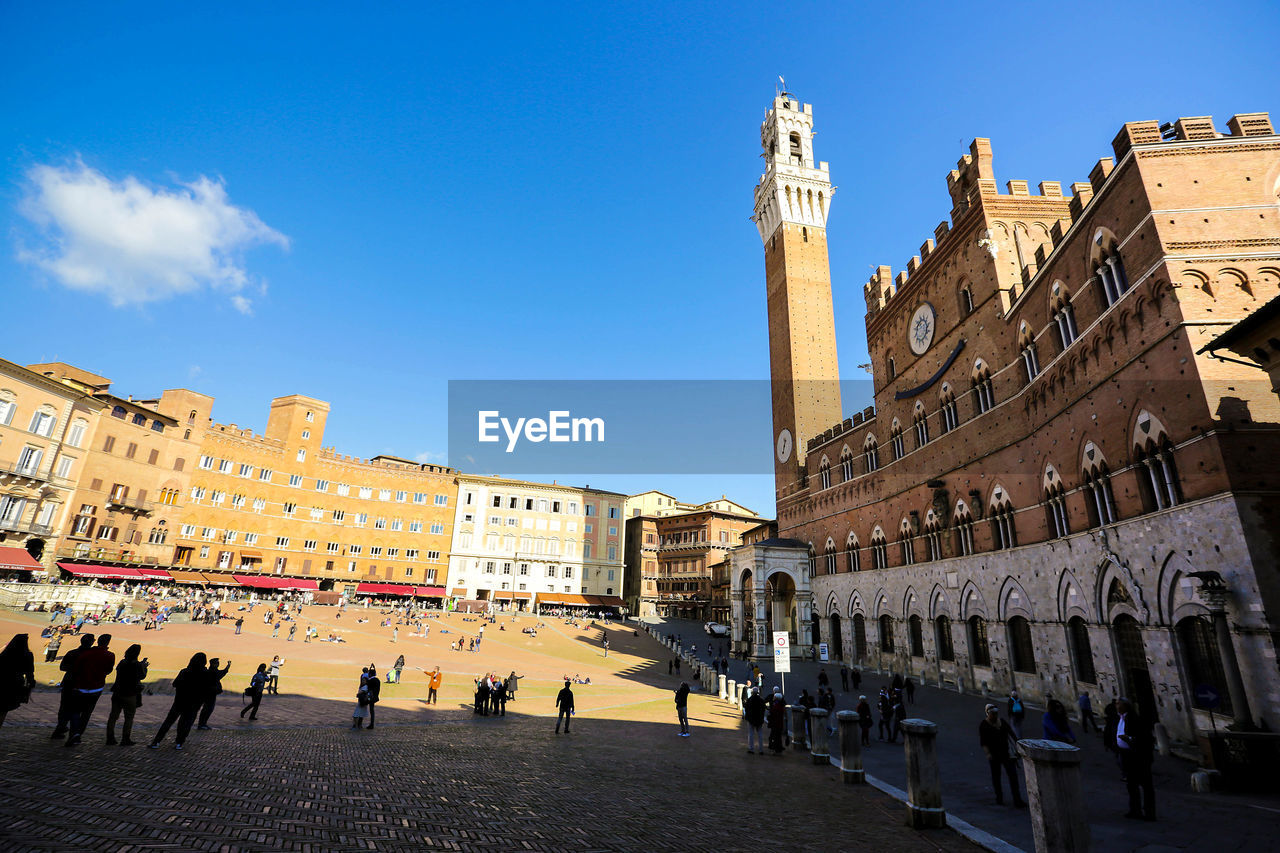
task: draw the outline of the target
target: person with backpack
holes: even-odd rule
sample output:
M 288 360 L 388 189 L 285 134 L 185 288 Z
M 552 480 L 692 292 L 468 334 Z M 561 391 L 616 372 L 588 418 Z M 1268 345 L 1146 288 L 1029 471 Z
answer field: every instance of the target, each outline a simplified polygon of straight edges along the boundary
M 376 673 L 376 668 L 371 664 L 368 670 L 368 679 L 366 683 L 368 695 L 368 714 L 369 720 L 368 729 L 374 728 L 375 724 L 375 709 L 380 697 L 380 690 L 381 682 Z
M 269 680 L 266 663 L 260 663 L 250 682 L 249 686 L 244 690 L 244 695 L 250 698 L 250 704 L 244 706 L 240 714 L 241 719 L 248 713 L 250 720 L 256 720 L 256 714 L 261 703 L 264 690 Z
M 363 720 L 368 717 L 369 710 L 368 689 L 367 685 L 369 673 L 367 666 L 362 672 L 356 698 L 356 703 L 352 713 L 353 722 L 351 727 L 358 730 L 363 728 Z
M 1021 731 L 1023 722 L 1025 718 L 1025 707 L 1020 698 L 1018 691 L 1016 689 L 1011 691 L 1007 705 L 1007 717 L 1017 739 L 1021 739 L 1022 736 Z
M 198 721 L 198 730 L 209 730 L 208 721 L 215 707 L 218 695 L 223 692 L 222 679 L 228 673 L 232 663 L 228 661 L 226 667 L 219 670 L 218 666 L 220 662 L 218 658 L 212 658 L 209 663 L 206 685 L 206 690 Z

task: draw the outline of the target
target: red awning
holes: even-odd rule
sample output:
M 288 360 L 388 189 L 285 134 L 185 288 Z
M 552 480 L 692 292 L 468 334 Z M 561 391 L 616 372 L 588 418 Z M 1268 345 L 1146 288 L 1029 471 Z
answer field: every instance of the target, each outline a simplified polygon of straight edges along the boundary
M 622 607 L 625 603 L 620 597 L 607 595 L 588 595 L 587 597 L 594 605 L 613 607 Z
M 537 600 L 538 604 L 557 604 L 561 603 L 561 596 L 557 594 L 555 595 L 548 593 L 538 593 Z
M 43 566 L 37 561 L 23 548 L 7 547 L 0 547 L 0 569 L 13 569 L 27 571 L 43 571 Z
M 84 577 L 106 579 L 117 579 L 138 580 L 144 578 L 137 569 L 126 567 L 120 567 L 92 564 L 77 564 L 60 562 L 56 564 L 62 569 L 78 577 Z
M 199 573 L 191 572 L 185 572 L 182 574 L 201 574 L 205 581 L 212 585 L 218 585 L 233 586 L 239 583 L 233 575 L 210 572 Z
M 285 580 L 289 580 L 293 589 L 319 591 L 318 581 L 312 579 L 306 579 L 293 578 Z
M 173 580 L 172 575 L 168 572 L 163 570 L 147 567 L 140 567 L 136 570 L 145 578 L 150 578 L 168 580 Z
M 418 597 L 444 598 L 445 594 L 445 590 L 443 587 L 429 586 L 419 586 L 415 588 L 414 595 Z
M 356 590 L 357 594 L 413 596 L 416 587 L 408 585 L 389 584 L 381 583 L 359 583 Z
M 234 580 L 242 585 L 262 589 L 284 589 L 291 588 L 293 579 L 273 576 L 239 575 L 233 575 Z

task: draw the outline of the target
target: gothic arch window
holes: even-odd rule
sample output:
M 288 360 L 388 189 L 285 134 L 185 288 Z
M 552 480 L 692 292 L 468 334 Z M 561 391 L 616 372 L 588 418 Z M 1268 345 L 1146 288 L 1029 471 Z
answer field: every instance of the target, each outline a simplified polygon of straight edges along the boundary
M 882 652 L 893 654 L 894 648 L 894 641 L 893 622 L 892 617 L 888 614 L 884 614 L 879 617 L 879 632 L 880 648 Z
M 1139 414 L 1134 431 L 1134 457 L 1137 470 L 1139 490 L 1145 512 L 1151 512 L 1162 510 L 1180 504 L 1182 497 L 1172 444 L 1159 421 L 1144 410 Z
M 973 523 L 972 514 L 964 501 L 958 501 L 954 515 L 956 538 L 956 552 L 962 556 L 968 556 L 974 554 Z
M 995 404 L 993 385 L 990 370 L 980 358 L 975 363 L 972 374 L 972 382 L 977 414 L 982 414 L 994 408 Z
M 793 157 L 802 157 L 802 146 L 801 135 L 797 132 L 793 132 L 789 134 L 790 150 L 790 155 Z
M 895 418 L 891 426 L 891 447 L 893 460 L 901 459 L 905 454 L 905 443 L 903 437 L 903 431 L 900 422 Z
M 1090 528 L 1115 523 L 1118 519 L 1108 467 L 1100 452 L 1091 441 L 1085 444 L 1083 467 L 1086 503 Z
M 920 616 L 914 614 L 909 617 L 908 622 L 910 652 L 913 657 L 924 657 L 922 621 Z
M 819 475 L 822 489 L 828 489 L 832 486 L 831 471 L 830 461 L 824 456 L 820 462 L 819 471 Z
M 1017 543 L 1014 510 L 1010 499 L 1002 487 L 997 485 L 993 491 L 991 503 L 991 524 L 993 547 L 997 550 L 1009 549 L 1015 547 Z
M 1070 301 L 1070 295 L 1061 281 L 1056 281 L 1052 287 L 1050 297 L 1050 306 L 1053 322 L 1057 332 L 1061 349 L 1065 350 L 1078 338 L 1078 330 L 1074 316 L 1074 311 Z
M 1007 627 L 1008 631 L 1011 667 L 1015 672 L 1030 673 L 1035 673 L 1034 650 L 1028 621 L 1023 616 L 1013 616 L 1008 621 Z
M 843 448 L 840 459 L 840 465 L 842 482 L 847 482 L 853 479 L 853 454 L 847 446 Z
M 967 316 L 973 312 L 975 307 L 971 288 L 966 284 L 960 288 L 958 295 L 959 307 L 962 318 Z
M 893 380 L 896 376 L 896 366 L 894 358 L 891 355 L 887 360 L 887 375 L 889 380 Z
M 926 560 L 935 561 L 943 558 L 941 542 L 942 530 L 942 525 L 940 520 L 931 508 L 926 514 L 924 539 L 926 544 Z
M 1047 528 L 1050 538 L 1063 538 L 1070 533 L 1065 497 L 1065 489 L 1061 478 L 1051 465 L 1046 467 L 1044 481 L 1045 503 Z
M 856 536 L 851 531 L 846 541 L 846 553 L 847 571 L 852 572 L 860 571 L 860 547 Z
M 1019 333 L 1020 355 L 1026 375 L 1026 382 L 1031 382 L 1040 373 L 1040 368 L 1034 335 L 1025 320 L 1020 326 Z
M 942 433 L 948 433 L 958 427 L 958 411 L 954 392 L 949 384 L 943 383 L 939 399 L 940 405 L 940 420 Z
M 955 660 L 954 650 L 951 632 L 951 620 L 945 615 L 938 615 L 934 621 L 935 643 L 939 660 L 951 662 Z
M 878 469 L 878 446 L 875 437 L 869 433 L 863 443 L 863 453 L 866 470 L 867 474 Z
M 915 562 L 914 539 L 911 523 L 907 518 L 903 518 L 900 525 L 900 542 L 902 561 L 902 565 L 909 565 Z
M 1067 623 L 1067 629 L 1070 654 L 1077 681 L 1093 684 L 1097 681 L 1088 629 L 1084 619 L 1077 615 L 1069 619 Z
M 922 403 L 917 402 L 915 408 L 913 418 L 917 447 L 922 447 L 927 444 L 929 440 L 927 414 Z
M 1123 261 L 1114 236 L 1104 229 L 1098 229 L 1093 238 L 1092 264 L 1101 293 L 1104 307 L 1108 308 L 1116 303 L 1130 287 Z
M 969 650 L 972 663 L 977 666 L 990 667 L 991 663 L 989 642 L 986 621 L 981 616 L 973 615 L 967 621 L 967 629 Z
M 1189 616 L 1180 620 L 1175 627 L 1180 649 L 1185 662 L 1191 689 L 1187 692 L 1195 708 L 1207 709 L 1195 696 L 1196 688 L 1202 685 L 1208 685 L 1216 689 L 1221 699 L 1217 710 L 1221 713 L 1230 715 L 1232 710 L 1220 653 L 1213 628 L 1208 619 L 1201 616 Z
M 837 573 L 837 553 L 836 546 L 833 540 L 828 538 L 825 548 L 824 557 L 824 569 L 826 574 L 832 575 Z
M 883 531 L 878 525 L 872 533 L 871 546 L 873 561 L 873 568 L 880 570 L 888 569 L 887 546 L 887 540 Z

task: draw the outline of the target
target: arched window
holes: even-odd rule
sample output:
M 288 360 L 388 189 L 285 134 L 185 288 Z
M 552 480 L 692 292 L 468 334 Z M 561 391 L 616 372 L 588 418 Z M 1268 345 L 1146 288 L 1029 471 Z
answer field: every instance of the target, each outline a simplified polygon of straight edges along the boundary
M 922 625 L 921 617 L 913 614 L 909 618 L 908 622 L 909 632 L 910 654 L 914 657 L 924 657 Z
M 1069 295 L 1061 282 L 1055 282 L 1051 291 L 1051 303 L 1052 319 L 1058 334 L 1061 350 L 1067 349 L 1079 335 L 1072 306 L 1069 300 Z
M 824 556 L 824 566 L 826 574 L 832 575 L 837 573 L 837 552 L 834 540 L 828 539 L 826 545 Z
M 974 372 L 972 377 L 973 389 L 976 405 L 976 409 L 979 414 L 984 413 L 994 408 L 995 403 L 993 385 L 989 369 L 980 359 L 975 365 Z
M 1088 443 L 1085 450 L 1087 460 L 1090 455 L 1090 448 L 1094 448 L 1096 457 L 1085 469 L 1085 485 L 1086 506 L 1088 511 L 1089 527 L 1095 527 L 1115 523 L 1118 519 L 1107 465 L 1096 452 L 1093 443 Z
M 887 556 L 887 540 L 882 530 L 876 526 L 872 536 L 872 543 L 871 547 L 873 559 L 873 568 L 880 570 L 887 569 L 888 565 Z
M 940 417 L 941 429 L 944 434 L 949 432 L 958 427 L 958 411 L 954 393 L 949 384 L 943 383 L 940 398 Z
M 790 149 L 790 155 L 793 157 L 802 157 L 802 148 L 801 137 L 798 132 L 793 132 L 789 135 Z
M 1026 374 L 1027 383 L 1032 381 L 1040 371 L 1036 346 L 1033 333 L 1024 321 L 1019 330 L 1020 346 L 1020 354 Z
M 847 482 L 853 479 L 853 454 L 846 448 L 842 451 L 840 463 L 842 482 Z
M 925 528 L 926 560 L 933 561 L 943 559 L 941 540 L 942 527 L 941 522 L 933 511 L 929 510 L 926 514 Z
M 880 648 L 882 652 L 893 653 L 894 649 L 893 621 L 890 615 L 886 614 L 879 617 Z
M 915 562 L 914 543 L 914 534 L 910 522 L 905 517 L 900 524 L 900 542 L 902 561 L 902 565 L 909 565 Z
M 997 486 L 993 493 L 991 512 L 991 523 L 993 548 L 997 550 L 1007 549 L 1015 547 L 1017 543 L 1014 511 L 1008 496 L 1001 487 Z
M 1033 646 L 1029 624 L 1025 618 L 1020 616 L 1013 616 L 1008 621 L 1008 629 L 1010 653 L 1010 665 L 1015 672 L 1035 673 L 1035 663 Z
M 955 661 L 950 619 L 944 615 L 940 615 L 934 620 L 935 636 L 935 644 L 937 648 L 938 659 L 944 661 Z
M 850 533 L 847 539 L 846 546 L 846 551 L 847 571 L 852 572 L 860 571 L 860 549 L 858 541 L 854 534 Z
M 929 440 L 927 416 L 923 404 L 917 403 L 915 408 L 914 417 L 914 425 L 917 447 L 922 447 L 927 444 Z
M 896 365 L 893 357 L 889 357 L 887 360 L 887 373 L 888 379 L 893 380 L 896 376 Z
M 832 486 L 831 475 L 831 470 L 829 461 L 824 457 L 821 462 L 819 470 L 820 481 L 822 489 L 828 489 Z
M 1194 707 L 1208 710 L 1195 696 L 1197 687 L 1204 685 L 1212 686 L 1221 698 L 1217 711 L 1230 715 L 1232 710 L 1221 658 L 1213 627 L 1207 618 L 1196 616 L 1189 616 L 1179 621 L 1175 626 L 1179 643 L 1186 666 L 1191 687 L 1189 694 Z
M 1112 240 L 1110 246 L 1106 245 L 1108 241 L 1103 232 L 1099 231 L 1094 240 L 1101 248 L 1095 261 L 1095 273 L 1101 289 L 1104 307 L 1109 307 L 1117 302 L 1130 287 L 1123 261 Z
M 1162 510 L 1181 503 L 1181 495 L 1172 446 L 1166 437 L 1161 442 L 1149 441 L 1134 454 L 1140 491 L 1145 511 L 1150 512 Z
M 126 417 L 127 413 L 124 407 L 119 405 L 115 405 L 110 413 L 113 418 L 123 419 Z
M 1047 466 L 1045 477 L 1045 503 L 1047 527 L 1050 538 L 1062 538 L 1070 534 L 1065 498 L 1065 490 L 1060 477 L 1052 466 Z
M 1075 616 L 1068 620 L 1067 627 L 1070 652 L 1075 671 L 1077 681 L 1093 684 L 1097 683 L 1096 673 L 1094 665 L 1087 625 L 1081 616 Z
M 867 473 L 873 472 L 878 469 L 878 446 L 876 440 L 873 435 L 868 435 L 863 444 L 863 452 L 865 465 Z
M 861 661 L 865 660 L 867 655 L 867 644 L 865 620 L 864 616 L 860 613 L 853 615 L 854 633 L 854 648 L 856 660 Z
M 974 308 L 974 303 L 971 289 L 967 285 L 959 290 L 959 305 L 962 317 L 967 316 L 973 312 Z
M 905 445 L 902 428 L 897 419 L 894 419 L 891 428 L 891 441 L 892 455 L 894 460 L 901 459 L 905 454 Z
M 986 623 L 982 617 L 975 615 L 968 619 L 968 640 L 970 656 L 974 665 L 986 667 L 991 666 L 990 653 Z
M 957 505 L 955 513 L 956 552 L 962 556 L 968 556 L 974 554 L 973 523 L 973 518 L 966 504 L 961 500 Z

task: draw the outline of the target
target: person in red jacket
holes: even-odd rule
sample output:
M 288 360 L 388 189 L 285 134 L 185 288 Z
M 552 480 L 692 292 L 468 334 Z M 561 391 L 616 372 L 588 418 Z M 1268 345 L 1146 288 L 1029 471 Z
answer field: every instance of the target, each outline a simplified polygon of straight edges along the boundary
M 96 645 L 83 651 L 76 660 L 73 676 L 74 690 L 74 704 L 72 709 L 68 739 L 65 744 L 68 748 L 79 745 L 84 731 L 105 687 L 105 681 L 115 667 L 115 654 L 108 649 L 111 638 L 111 634 L 101 634 Z

